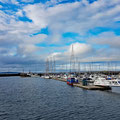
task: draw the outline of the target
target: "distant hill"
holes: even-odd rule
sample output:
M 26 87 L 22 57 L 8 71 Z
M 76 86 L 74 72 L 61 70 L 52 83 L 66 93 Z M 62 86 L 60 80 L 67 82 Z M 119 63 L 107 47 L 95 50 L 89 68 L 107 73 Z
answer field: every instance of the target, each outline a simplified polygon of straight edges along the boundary
M 0 74 L 19 74 L 21 72 L 0 72 Z

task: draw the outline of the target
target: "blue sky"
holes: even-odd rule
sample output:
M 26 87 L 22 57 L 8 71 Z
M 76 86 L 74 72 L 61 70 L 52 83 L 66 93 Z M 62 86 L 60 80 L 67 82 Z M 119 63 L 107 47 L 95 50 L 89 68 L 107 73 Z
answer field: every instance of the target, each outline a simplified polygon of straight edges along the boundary
M 82 62 L 88 62 L 95 61 L 93 62 L 102 61 L 120 61 L 120 54 L 119 56 L 120 48 L 120 1 L 118 0 L 0 0 L 0 55 L 1 53 L 0 62 L 0 66 L 7 65 L 12 65 L 14 64 L 20 66 L 24 66 L 23 62 L 24 63 L 29 64 L 29 63 L 38 64 L 45 61 L 49 57 L 53 57 L 60 61 L 65 61 L 69 59 L 72 43 L 74 46 L 74 53 L 77 58 Z

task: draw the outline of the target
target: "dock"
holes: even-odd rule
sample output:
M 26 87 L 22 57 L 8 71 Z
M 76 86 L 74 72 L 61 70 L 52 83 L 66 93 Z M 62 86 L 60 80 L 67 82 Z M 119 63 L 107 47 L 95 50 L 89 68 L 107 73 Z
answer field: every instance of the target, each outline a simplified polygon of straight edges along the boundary
M 74 83 L 73 86 L 79 87 L 84 89 L 91 90 L 111 90 L 111 87 L 107 86 L 98 86 L 90 85 L 84 86 L 80 83 Z
M 88 90 L 111 90 L 111 87 L 107 86 L 99 86 L 91 85 L 83 86 L 82 83 L 73 83 L 73 86 L 81 88 Z M 63 82 L 67 82 L 66 81 L 65 79 L 57 78 L 53 78 L 51 79 L 58 80 Z

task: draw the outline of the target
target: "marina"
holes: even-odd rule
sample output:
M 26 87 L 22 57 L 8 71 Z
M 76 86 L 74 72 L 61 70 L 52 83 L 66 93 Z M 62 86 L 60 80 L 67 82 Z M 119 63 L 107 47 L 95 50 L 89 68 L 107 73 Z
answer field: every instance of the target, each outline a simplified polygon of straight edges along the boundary
M 95 72 L 91 74 L 87 73 L 83 73 L 79 74 L 78 73 L 74 74 L 67 73 L 69 74 L 64 73 L 60 73 L 54 74 L 56 73 L 51 74 L 41 73 L 34 73 L 30 72 L 32 73 L 19 73 L 14 74 L 12 73 L 7 74 L 3 73 L 5 74 L 0 74 L 1 77 L 12 76 L 19 76 L 24 78 L 25 77 L 33 77 L 42 78 L 46 79 L 51 80 L 51 79 L 59 81 L 66 82 L 66 85 L 71 85 L 69 86 L 77 87 L 88 90 L 111 90 L 113 86 L 114 87 L 120 87 L 120 73 L 118 72 L 116 72 L 116 75 L 108 75 L 101 72 L 101 74 L 99 73 L 100 74 L 95 73 Z
M 57 61 L 55 57 L 53 56 L 49 56 L 47 57 L 44 65 L 43 64 L 42 72 L 32 72 L 29 68 L 29 72 L 25 72 L 23 68 L 23 72 L 17 73 L 11 72 L 9 75 L 9 72 L 0 74 L 0 76 L 20 76 L 24 78 L 25 77 L 36 77 L 40 78 L 57 80 L 64 82 L 66 82 L 66 84 L 70 86 L 82 88 L 88 90 L 111 90 L 113 86 L 114 87 L 120 87 L 120 64 L 118 61 L 119 64 L 114 64 L 118 62 L 116 61 L 116 62 L 108 60 L 105 65 L 105 61 L 103 62 L 95 62 L 91 61 L 87 62 L 81 62 L 79 57 L 77 59 L 74 53 L 74 46 L 72 43 L 70 50 L 70 59 L 62 61 L 64 63 L 60 63 L 60 61 Z M 104 66 L 103 64 L 104 62 Z
M 54 80 L 59 80 L 59 81 L 66 82 L 68 85 L 75 86 L 75 87 L 79 87 L 84 89 L 87 89 L 87 90 L 111 90 L 112 89 L 111 86 L 107 85 L 106 87 L 104 84 L 103 85 L 94 85 L 94 83 L 91 83 L 89 84 L 89 80 L 88 83 L 85 86 L 83 80 L 80 81 L 78 80 L 79 82 L 76 83 L 76 82 L 73 82 L 73 83 L 71 82 L 70 84 L 67 83 L 67 79 L 64 79 L 64 78 L 57 78 L 57 77 L 53 77 L 53 78 L 51 77 L 51 79 L 54 79 Z M 48 78 L 47 79 L 48 79 Z M 72 83 L 72 84 L 71 83 Z
M 0 0 L 0 120 L 120 120 L 120 26 L 120 0 Z

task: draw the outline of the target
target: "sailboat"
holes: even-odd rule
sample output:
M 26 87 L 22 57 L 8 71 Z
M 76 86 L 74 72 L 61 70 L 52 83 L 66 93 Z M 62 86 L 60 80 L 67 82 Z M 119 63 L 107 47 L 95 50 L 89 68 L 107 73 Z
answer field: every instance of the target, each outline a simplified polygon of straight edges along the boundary
M 73 72 L 71 71 L 75 69 L 75 64 L 74 57 L 73 44 L 72 46 L 72 50 L 70 62 L 70 73 L 67 79 L 67 84 L 70 85 L 74 85 L 72 84 L 79 81 L 77 80 L 76 79 L 75 74 L 71 73 Z

